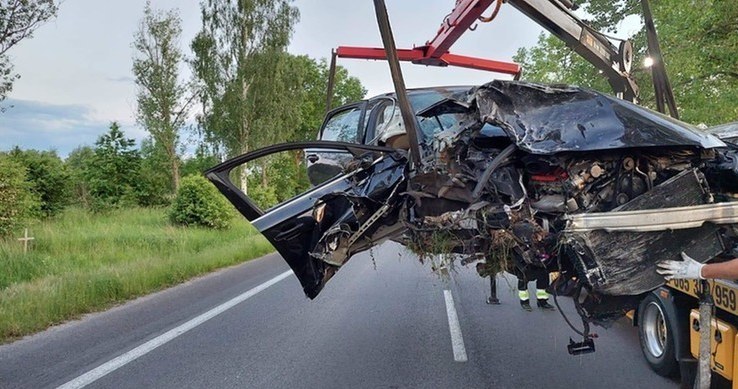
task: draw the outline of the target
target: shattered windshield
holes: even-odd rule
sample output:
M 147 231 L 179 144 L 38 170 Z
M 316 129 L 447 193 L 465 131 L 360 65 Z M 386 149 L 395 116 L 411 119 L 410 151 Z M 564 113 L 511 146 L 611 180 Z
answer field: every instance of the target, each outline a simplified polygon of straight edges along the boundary
M 453 88 L 445 88 L 431 89 L 420 91 L 415 91 L 409 95 L 409 99 L 415 113 L 417 113 L 445 99 L 462 100 L 470 88 L 468 87 L 455 87 Z M 448 113 L 429 117 L 418 117 L 423 139 L 429 139 L 435 134 L 453 127 L 459 123 L 464 115 L 462 114 L 454 114 Z

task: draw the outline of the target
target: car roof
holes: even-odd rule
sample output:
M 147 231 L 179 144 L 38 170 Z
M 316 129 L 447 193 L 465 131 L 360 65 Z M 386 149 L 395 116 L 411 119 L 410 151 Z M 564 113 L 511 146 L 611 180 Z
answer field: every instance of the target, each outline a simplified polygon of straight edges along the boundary
M 422 94 L 430 92 L 435 92 L 439 93 L 443 95 L 449 95 L 461 92 L 465 92 L 475 87 L 474 86 L 466 85 L 456 85 L 452 86 L 439 86 L 416 88 L 411 88 L 407 89 L 408 95 L 415 95 Z M 395 92 L 388 92 L 383 94 L 377 95 L 368 99 L 372 99 L 382 97 L 393 97 L 396 95 Z

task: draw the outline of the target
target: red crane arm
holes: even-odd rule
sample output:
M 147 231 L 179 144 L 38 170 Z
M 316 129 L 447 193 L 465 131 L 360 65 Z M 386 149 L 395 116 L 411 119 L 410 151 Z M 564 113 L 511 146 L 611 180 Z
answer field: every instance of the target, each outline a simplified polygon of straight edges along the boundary
M 397 49 L 398 59 L 401 61 L 406 61 L 419 64 L 438 66 L 454 66 L 501 73 L 513 75 L 518 75 L 521 70 L 521 66 L 515 63 L 491 60 L 487 59 L 446 53 L 437 58 L 427 57 L 423 48 L 416 48 L 414 49 Z M 340 46 L 336 49 L 335 53 L 338 58 L 369 59 L 374 60 L 387 60 L 385 50 L 381 48 Z
M 449 48 L 479 19 L 484 11 L 497 0 L 457 0 L 454 9 L 444 20 L 435 37 L 422 46 L 411 49 L 397 49 L 398 59 L 402 61 L 407 61 L 417 64 L 436 66 L 455 66 L 480 70 L 489 71 L 518 76 L 522 70 L 519 64 L 448 53 Z M 386 60 L 385 50 L 381 48 L 359 47 L 339 46 L 334 53 L 339 58 L 370 59 L 377 60 Z
M 450 47 L 477 21 L 482 14 L 495 0 L 457 0 L 456 4 L 453 10 L 444 20 L 435 37 L 426 43 L 425 50 L 425 56 L 431 58 L 439 58 L 449 51 Z

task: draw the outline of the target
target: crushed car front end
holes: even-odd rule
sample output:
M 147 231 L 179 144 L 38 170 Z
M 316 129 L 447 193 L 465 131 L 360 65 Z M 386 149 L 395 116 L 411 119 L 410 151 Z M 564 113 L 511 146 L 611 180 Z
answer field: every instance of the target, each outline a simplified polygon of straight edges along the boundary
M 682 250 L 703 262 L 730 253 L 735 245 L 735 226 L 738 220 L 736 165 L 737 148 L 712 135 L 639 106 L 590 90 L 567 86 L 551 86 L 512 81 L 495 81 L 433 100 L 415 110 L 421 128 L 434 128 L 422 134 L 420 164 L 410 164 L 406 150 L 377 146 L 355 146 L 351 160 L 335 179 L 266 212 L 255 212 L 224 172 L 237 164 L 230 160 L 208 171 L 208 177 L 276 247 L 300 279 L 307 295 L 313 299 L 324 285 L 351 256 L 387 239 L 399 241 L 421 256 L 456 253 L 463 263 L 481 262 L 486 274 L 512 268 L 539 267 L 561 273 L 556 289 L 585 298 L 577 304 L 588 321 L 606 325 L 637 303 L 641 296 L 664 282 L 655 272 L 656 261 L 678 258 Z M 335 147 L 329 142 L 316 142 L 315 148 Z

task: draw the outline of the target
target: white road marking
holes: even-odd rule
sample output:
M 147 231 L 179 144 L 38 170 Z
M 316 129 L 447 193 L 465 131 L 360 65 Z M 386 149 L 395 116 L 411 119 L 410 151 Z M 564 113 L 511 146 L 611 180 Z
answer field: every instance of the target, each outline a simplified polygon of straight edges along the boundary
M 448 290 L 444 290 L 444 295 L 451 339 L 452 347 L 455 361 L 460 362 L 467 362 L 467 356 L 460 327 L 456 310 L 451 292 Z
M 58 387 L 58 389 L 75 389 L 82 388 L 144 355 L 161 346 L 214 317 L 224 312 L 293 274 L 291 270 L 283 273 L 206 312 L 131 350 L 64 384 Z

